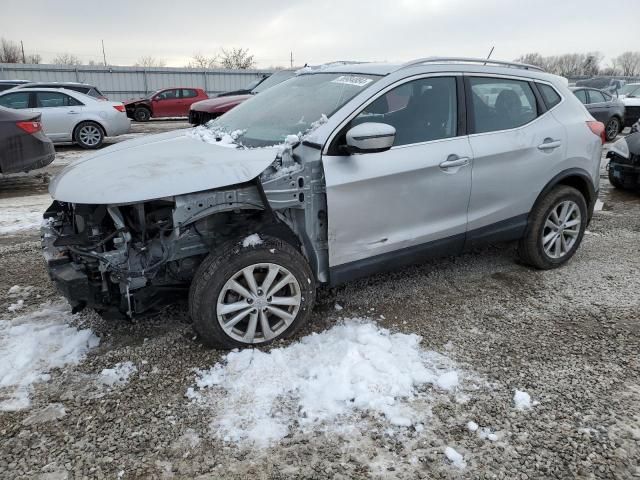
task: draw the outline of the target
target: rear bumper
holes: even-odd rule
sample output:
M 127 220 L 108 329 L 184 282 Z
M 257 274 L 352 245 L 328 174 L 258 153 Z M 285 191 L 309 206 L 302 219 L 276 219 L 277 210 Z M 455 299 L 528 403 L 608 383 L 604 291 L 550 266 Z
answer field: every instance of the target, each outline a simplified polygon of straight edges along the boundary
M 34 135 L 27 135 L 20 137 L 20 142 L 8 142 L 8 145 L 4 151 L 0 153 L 0 173 L 7 174 L 25 172 L 37 169 L 42 168 L 52 163 L 55 158 L 55 151 L 53 143 L 40 132 Z
M 111 118 L 106 128 L 106 132 L 107 136 L 116 136 L 124 134 L 129 133 L 131 128 L 131 121 L 125 114 L 121 114 L 112 119 Z
M 611 160 L 608 166 L 610 176 L 612 176 L 624 186 L 624 188 L 633 189 L 640 188 L 640 165 L 622 164 Z

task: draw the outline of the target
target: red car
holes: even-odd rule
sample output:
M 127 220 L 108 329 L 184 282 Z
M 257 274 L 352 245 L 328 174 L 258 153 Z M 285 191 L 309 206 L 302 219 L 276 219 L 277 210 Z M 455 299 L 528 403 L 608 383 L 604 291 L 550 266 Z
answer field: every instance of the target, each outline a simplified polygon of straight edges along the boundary
M 246 100 L 259 93 L 294 76 L 296 70 L 281 70 L 262 81 L 247 94 L 226 96 L 222 96 L 195 103 L 191 106 L 189 113 L 189 123 L 196 125 L 202 125 L 213 119 L 218 117 Z
M 124 103 L 128 117 L 137 121 L 146 121 L 151 118 L 168 117 L 187 117 L 192 104 L 209 98 L 206 92 L 199 88 L 183 87 L 181 88 L 171 88 L 158 90 L 144 98 L 125 101 Z

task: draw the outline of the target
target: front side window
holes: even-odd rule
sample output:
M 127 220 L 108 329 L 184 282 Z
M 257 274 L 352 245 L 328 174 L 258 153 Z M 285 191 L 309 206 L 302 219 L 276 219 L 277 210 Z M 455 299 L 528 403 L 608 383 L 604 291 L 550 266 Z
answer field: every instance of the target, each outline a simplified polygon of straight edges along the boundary
M 586 92 L 586 90 L 580 89 L 582 90 L 578 90 L 574 91 L 575 96 L 582 102 L 580 103 L 587 104 L 588 102 Z
M 530 122 L 536 118 L 538 114 L 535 96 L 528 82 L 524 81 L 498 78 L 489 78 L 471 77 L 469 80 L 471 88 L 472 104 L 472 111 L 475 123 L 475 133 L 482 133 L 517 128 Z
M 396 136 L 394 146 L 412 144 L 447 138 L 455 137 L 457 128 L 457 112 L 456 79 L 452 77 L 432 77 L 412 81 L 401 85 L 380 96 L 370 104 L 351 122 L 351 126 L 366 122 L 375 122 L 388 124 L 396 128 Z
M 50 108 L 72 106 L 81 105 L 81 103 L 75 99 L 65 94 L 58 92 L 36 92 L 36 104 L 38 108 Z
M 590 90 L 589 93 L 590 102 L 588 103 L 602 103 L 606 101 L 603 95 L 603 94 L 598 91 L 594 90 Z
M 379 79 L 379 75 L 334 73 L 302 74 L 276 85 L 249 99 L 208 124 L 208 128 L 229 133 L 234 132 L 241 132 L 237 137 L 238 142 L 248 147 L 268 146 L 282 143 L 288 135 L 295 135 L 306 132 L 325 117 L 330 117 L 351 99 L 366 89 Z
M 15 109 L 22 109 L 29 108 L 29 92 L 17 92 L 15 93 L 10 93 L 0 97 L 0 105 L 4 107 Z
M 167 90 L 160 93 L 156 96 L 156 100 L 169 100 L 176 99 L 177 97 L 177 90 Z

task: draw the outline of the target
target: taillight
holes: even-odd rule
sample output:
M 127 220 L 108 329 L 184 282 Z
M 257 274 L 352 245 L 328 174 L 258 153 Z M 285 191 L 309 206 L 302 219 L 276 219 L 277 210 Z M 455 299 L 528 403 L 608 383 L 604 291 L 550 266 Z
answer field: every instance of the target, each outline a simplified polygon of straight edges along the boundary
M 37 132 L 42 130 L 42 126 L 41 122 L 37 121 L 20 121 L 22 122 L 17 122 L 16 125 L 21 129 L 29 134 L 33 134 Z
M 124 105 L 120 104 L 121 105 L 116 105 L 112 106 L 118 111 L 121 112 L 125 112 L 125 110 L 126 110 Z
M 587 121 L 586 123 L 590 129 L 595 135 L 600 137 L 602 145 L 603 144 L 607 141 L 606 140 L 605 125 L 601 122 L 597 121 Z

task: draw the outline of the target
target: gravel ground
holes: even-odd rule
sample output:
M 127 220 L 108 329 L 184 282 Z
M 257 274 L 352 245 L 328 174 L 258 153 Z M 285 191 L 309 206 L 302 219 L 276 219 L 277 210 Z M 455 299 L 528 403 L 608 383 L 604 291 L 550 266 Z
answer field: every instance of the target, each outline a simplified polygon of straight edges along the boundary
M 264 450 L 222 442 L 209 432 L 213 412 L 191 404 L 184 394 L 195 383 L 195 368 L 208 368 L 221 359 L 223 353 L 203 348 L 194 337 L 184 304 L 173 305 L 157 315 L 132 322 L 106 322 L 88 311 L 74 316 L 75 325 L 92 329 L 102 341 L 79 366 L 53 370 L 50 381 L 36 385 L 31 409 L 0 413 L 0 478 L 78 479 L 83 478 L 440 478 L 559 479 L 640 478 L 640 195 L 614 191 L 603 177 L 601 195 L 605 207 L 595 215 L 580 250 L 568 265 L 555 271 L 538 272 L 517 264 L 514 245 L 494 246 L 456 258 L 442 259 L 321 292 L 312 321 L 300 335 L 323 331 L 344 317 L 370 317 L 395 332 L 421 334 L 423 348 L 444 353 L 465 372 L 456 400 L 434 392 L 435 401 L 425 413 L 425 430 L 390 431 L 383 419 L 362 413 L 362 428 L 355 434 L 292 431 L 281 443 Z M 36 310 L 42 302 L 60 300 L 47 278 L 34 233 L 6 238 L 0 243 L 0 293 L 17 284 L 34 286 L 21 313 Z M 125 385 L 108 388 L 96 381 L 101 371 L 128 360 L 138 368 Z M 513 408 L 514 390 L 526 390 L 538 404 L 525 412 Z M 496 432 L 497 441 L 481 440 L 464 426 L 471 420 Z M 442 453 L 447 445 L 464 455 L 466 469 L 455 469 Z M 9 319 L 9 297 L 0 297 L 0 318 Z M 333 310 L 338 302 L 344 310 Z

